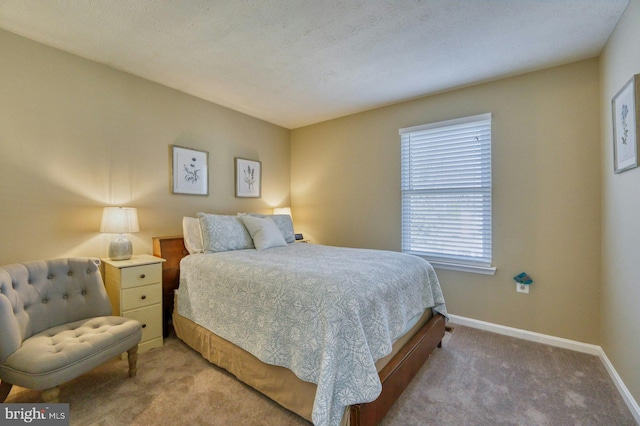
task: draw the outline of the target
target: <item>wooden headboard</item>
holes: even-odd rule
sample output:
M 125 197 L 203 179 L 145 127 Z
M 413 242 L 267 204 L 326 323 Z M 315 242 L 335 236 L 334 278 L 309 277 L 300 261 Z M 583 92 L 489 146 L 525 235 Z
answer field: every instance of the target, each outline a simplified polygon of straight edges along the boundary
M 163 304 L 163 337 L 168 337 L 171 325 L 171 320 L 174 304 L 174 291 L 179 287 L 180 269 L 180 260 L 189 254 L 185 247 L 183 236 L 172 236 L 168 237 L 153 237 L 153 255 L 167 260 L 162 265 L 162 282 Z

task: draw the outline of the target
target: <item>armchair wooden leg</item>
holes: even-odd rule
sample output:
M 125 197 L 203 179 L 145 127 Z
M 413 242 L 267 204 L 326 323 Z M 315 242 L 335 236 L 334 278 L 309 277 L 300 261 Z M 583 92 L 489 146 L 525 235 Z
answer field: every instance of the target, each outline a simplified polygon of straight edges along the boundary
M 12 388 L 13 384 L 9 383 L 4 380 L 3 379 L 0 383 L 0 403 L 4 402 L 8 396 Z
M 59 398 L 60 388 L 58 387 L 52 387 L 54 388 L 47 389 L 42 392 L 42 399 L 44 403 L 58 403 L 59 401 L 58 396 Z
M 136 345 L 127 351 L 128 355 L 129 373 L 129 377 L 131 378 L 136 376 L 137 370 L 137 359 L 138 345 Z

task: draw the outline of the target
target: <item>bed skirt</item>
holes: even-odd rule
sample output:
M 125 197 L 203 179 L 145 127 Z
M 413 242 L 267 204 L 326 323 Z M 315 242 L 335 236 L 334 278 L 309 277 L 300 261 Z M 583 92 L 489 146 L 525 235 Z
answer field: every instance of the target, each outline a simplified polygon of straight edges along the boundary
M 178 313 L 176 296 L 172 318 L 174 329 L 178 338 L 202 355 L 205 359 L 229 372 L 246 384 L 257 390 L 289 410 L 310 421 L 316 390 L 316 384 L 301 380 L 289 369 L 264 363 L 250 353 L 215 334 Z M 384 367 L 400 350 L 433 316 L 430 307 L 412 328 L 393 344 L 393 351 L 375 364 L 379 373 Z M 350 424 L 349 406 L 340 425 L 345 426 Z

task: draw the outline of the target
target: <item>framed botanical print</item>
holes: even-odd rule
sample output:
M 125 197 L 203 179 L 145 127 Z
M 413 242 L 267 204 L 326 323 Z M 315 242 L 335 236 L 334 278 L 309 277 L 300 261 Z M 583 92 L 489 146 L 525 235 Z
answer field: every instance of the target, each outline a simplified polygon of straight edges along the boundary
M 261 198 L 261 163 L 262 162 L 235 157 L 235 196 L 241 198 Z
M 614 150 L 614 173 L 620 173 L 638 166 L 638 150 L 640 142 L 640 73 L 630 79 L 612 99 L 613 130 Z
M 208 195 L 208 152 L 173 145 L 171 146 L 172 160 L 171 187 L 172 193 L 177 194 Z

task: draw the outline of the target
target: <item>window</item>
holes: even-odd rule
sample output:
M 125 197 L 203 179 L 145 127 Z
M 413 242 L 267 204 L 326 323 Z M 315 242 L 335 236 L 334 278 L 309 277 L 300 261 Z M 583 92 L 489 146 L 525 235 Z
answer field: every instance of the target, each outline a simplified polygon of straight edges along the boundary
M 491 267 L 492 255 L 491 182 L 491 113 L 400 129 L 402 168 L 402 251 L 424 257 L 437 267 L 491 274 L 495 273 L 495 268 Z

